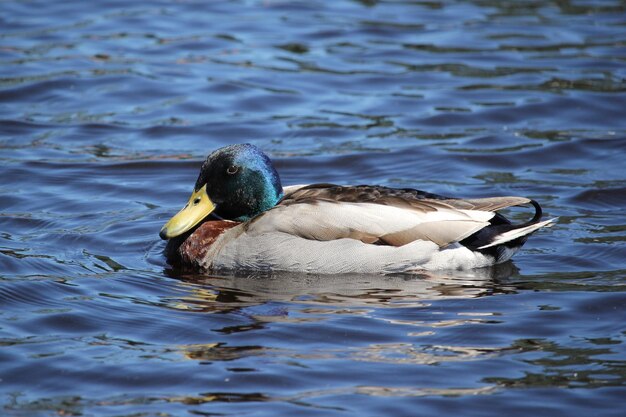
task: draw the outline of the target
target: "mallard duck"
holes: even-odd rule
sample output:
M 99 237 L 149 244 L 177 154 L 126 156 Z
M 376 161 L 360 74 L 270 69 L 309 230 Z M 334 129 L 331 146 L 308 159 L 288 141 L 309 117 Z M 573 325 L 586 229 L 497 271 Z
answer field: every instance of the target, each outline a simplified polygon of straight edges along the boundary
M 328 184 L 299 185 L 283 187 L 278 174 L 267 155 L 252 144 L 238 144 L 224 147 L 212 152 L 203 163 L 191 197 L 185 206 L 162 227 L 160 237 L 169 241 L 166 252 L 184 265 L 211 271 L 228 269 L 297 271 L 311 273 L 396 273 L 434 270 L 479 268 L 505 262 L 518 251 L 532 233 L 553 223 L 555 219 L 541 221 L 542 211 L 538 203 L 528 198 L 511 196 L 470 199 L 451 198 L 413 189 L 399 189 L 370 185 L 347 186 Z M 522 224 L 513 224 L 497 211 L 508 207 L 532 204 L 535 212 L 531 220 Z

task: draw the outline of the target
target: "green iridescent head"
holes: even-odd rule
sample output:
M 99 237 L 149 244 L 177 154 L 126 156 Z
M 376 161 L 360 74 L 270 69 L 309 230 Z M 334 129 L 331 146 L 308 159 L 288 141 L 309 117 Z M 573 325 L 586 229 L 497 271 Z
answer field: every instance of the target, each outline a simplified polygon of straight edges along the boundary
M 283 195 L 283 191 L 280 179 L 268 156 L 255 146 L 250 144 L 238 144 L 220 148 L 209 155 L 203 164 L 198 178 L 194 187 L 194 191 L 186 206 L 167 223 L 161 229 L 160 236 L 165 240 L 179 235 L 189 230 L 211 214 L 227 220 L 246 221 L 275 206 Z

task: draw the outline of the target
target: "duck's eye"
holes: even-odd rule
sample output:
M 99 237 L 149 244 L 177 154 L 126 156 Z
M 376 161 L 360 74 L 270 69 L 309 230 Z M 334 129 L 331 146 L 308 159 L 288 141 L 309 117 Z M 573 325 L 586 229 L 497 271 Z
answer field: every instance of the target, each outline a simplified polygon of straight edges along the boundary
M 227 174 L 232 175 L 233 175 L 238 172 L 239 168 L 238 166 L 232 165 L 227 168 Z

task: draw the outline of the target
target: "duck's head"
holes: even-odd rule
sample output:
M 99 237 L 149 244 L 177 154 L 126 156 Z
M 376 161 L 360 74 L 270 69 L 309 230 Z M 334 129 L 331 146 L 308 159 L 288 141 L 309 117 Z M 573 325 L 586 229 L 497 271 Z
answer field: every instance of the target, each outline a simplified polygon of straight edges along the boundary
M 238 221 L 246 221 L 275 206 L 283 194 L 280 179 L 269 158 L 256 146 L 249 144 L 241 144 L 223 147 L 211 153 L 203 164 L 192 194 L 187 204 L 163 226 L 160 232 L 161 239 L 168 239 L 178 236 L 191 229 L 211 214 L 223 219 Z

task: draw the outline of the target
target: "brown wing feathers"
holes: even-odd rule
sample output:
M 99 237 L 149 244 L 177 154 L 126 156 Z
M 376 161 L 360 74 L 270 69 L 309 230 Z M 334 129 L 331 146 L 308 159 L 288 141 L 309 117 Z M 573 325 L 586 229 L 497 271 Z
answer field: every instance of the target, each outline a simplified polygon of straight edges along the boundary
M 279 204 L 284 205 L 303 203 L 315 203 L 316 201 L 366 203 L 380 204 L 401 207 L 406 206 L 426 212 L 435 211 L 442 208 L 466 210 L 474 210 L 494 212 L 504 208 L 532 203 L 530 199 L 510 196 L 473 199 L 457 199 L 444 197 L 439 195 L 411 189 L 397 189 L 378 186 L 340 186 L 332 184 L 314 184 L 299 189 L 285 196 Z
M 497 197 L 465 200 L 455 199 L 411 189 L 396 189 L 373 186 L 339 186 L 331 184 L 314 184 L 296 190 L 288 194 L 279 202 L 278 207 L 286 208 L 293 205 L 305 204 L 316 205 L 322 202 L 331 203 L 364 203 L 377 204 L 425 213 L 431 213 L 440 211 L 452 213 L 448 219 L 444 216 L 440 221 L 436 218 L 405 229 L 383 234 L 373 233 L 369 230 L 354 230 L 340 225 L 336 228 L 320 225 L 313 229 L 298 230 L 301 234 L 308 230 L 312 234 L 308 238 L 327 240 L 342 238 L 350 238 L 360 240 L 366 243 L 373 243 L 394 246 L 402 246 L 416 240 L 432 241 L 442 247 L 465 239 L 491 224 L 486 220 L 480 220 L 464 211 L 474 211 L 493 212 L 507 207 L 532 203 L 530 199 L 519 197 Z M 501 222 L 510 223 L 503 217 Z

